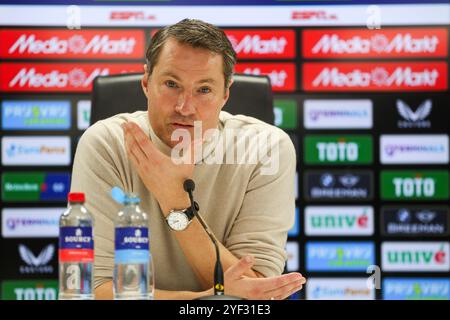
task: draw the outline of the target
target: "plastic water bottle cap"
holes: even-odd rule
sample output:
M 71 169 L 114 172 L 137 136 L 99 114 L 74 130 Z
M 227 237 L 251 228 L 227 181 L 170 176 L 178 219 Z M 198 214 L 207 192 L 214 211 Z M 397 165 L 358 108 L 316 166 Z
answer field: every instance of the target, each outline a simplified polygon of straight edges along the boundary
M 118 203 L 123 204 L 125 201 L 125 194 L 121 188 L 116 186 L 112 188 L 111 193 L 112 198 Z
M 84 203 L 85 201 L 85 194 L 80 192 L 70 192 L 68 195 L 68 202 L 75 203 Z

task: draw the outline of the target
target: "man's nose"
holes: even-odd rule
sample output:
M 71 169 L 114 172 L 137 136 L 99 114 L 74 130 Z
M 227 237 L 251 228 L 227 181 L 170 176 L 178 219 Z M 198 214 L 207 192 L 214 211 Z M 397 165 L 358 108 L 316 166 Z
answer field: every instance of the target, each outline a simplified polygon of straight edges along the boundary
M 179 95 L 177 103 L 175 107 L 175 110 L 182 115 L 185 116 L 191 115 L 195 113 L 195 107 L 193 101 L 192 93 L 188 92 L 184 92 Z

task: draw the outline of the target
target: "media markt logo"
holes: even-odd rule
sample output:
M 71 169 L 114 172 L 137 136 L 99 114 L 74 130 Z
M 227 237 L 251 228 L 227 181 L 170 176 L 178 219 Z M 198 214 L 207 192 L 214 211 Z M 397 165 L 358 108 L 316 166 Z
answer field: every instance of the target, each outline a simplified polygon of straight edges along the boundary
M 7 280 L 2 282 L 2 297 L 1 295 L 2 300 L 57 300 L 58 294 L 58 280 Z
M 370 242 L 310 242 L 306 244 L 306 269 L 309 271 L 366 271 L 368 266 L 374 264 L 375 258 L 374 244 Z
M 373 162 L 372 137 L 368 135 L 310 135 L 305 137 L 304 142 L 304 152 L 305 156 L 304 160 L 306 164 L 369 164 Z
M 450 279 L 446 278 L 384 278 L 382 289 L 384 300 L 450 300 Z
M 449 223 L 450 217 L 448 208 L 444 207 L 409 207 L 386 207 L 382 208 L 381 217 L 381 230 L 384 235 L 411 236 L 425 236 L 429 235 L 440 236 L 447 236 L 449 233 Z
M 27 101 L 15 101 L 9 100 L 7 101 L 2 101 L 2 128 L 5 130 L 66 130 L 70 128 L 71 122 L 71 116 L 70 101 L 63 100 L 47 101 Z
M 449 242 L 384 242 L 381 247 L 382 249 L 382 271 L 437 271 L 446 272 L 450 271 L 449 254 Z
M 415 111 L 405 102 L 399 99 L 398 99 L 396 103 L 397 110 L 402 119 L 397 122 L 397 126 L 400 128 L 415 128 L 419 129 L 422 128 L 431 128 L 431 121 L 427 120 L 432 110 L 432 100 L 428 99 L 424 101 L 419 105 Z
M 318 235 L 326 236 L 327 235 L 372 235 L 374 227 L 373 220 L 373 208 L 369 206 L 307 206 L 305 209 L 305 234 L 309 236 Z
M 5 201 L 49 201 L 66 201 L 67 195 L 70 185 L 70 175 L 67 173 L 52 173 L 32 172 L 20 173 L 12 172 L 2 173 L 2 200 Z
M 304 190 L 306 190 L 305 197 L 308 200 L 347 200 L 349 199 L 354 201 L 359 200 L 367 200 L 373 198 L 373 174 L 369 171 L 353 171 L 349 172 L 343 171 L 307 171 L 305 174 L 305 183 Z
M 275 125 L 280 128 L 285 129 L 295 129 L 297 126 L 297 104 L 295 100 L 290 100 L 276 99 L 274 102 L 274 107 Z
M 449 178 L 448 171 L 440 170 L 414 171 L 396 171 L 386 170 L 381 172 L 381 198 L 384 200 L 444 200 L 449 198 Z
M 50 274 L 54 272 L 53 267 L 49 263 L 54 256 L 55 250 L 55 246 L 52 244 L 47 245 L 46 247 L 42 249 L 40 253 L 36 257 L 33 253 L 26 245 L 20 244 L 18 248 L 20 257 L 27 265 L 21 265 L 19 269 L 21 274 Z

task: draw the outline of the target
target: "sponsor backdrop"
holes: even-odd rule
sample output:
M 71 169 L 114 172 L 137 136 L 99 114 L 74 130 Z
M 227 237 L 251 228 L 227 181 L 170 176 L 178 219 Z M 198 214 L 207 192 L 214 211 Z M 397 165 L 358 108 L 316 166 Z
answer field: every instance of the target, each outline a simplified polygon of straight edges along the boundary
M 115 1 L 111 3 L 80 0 L 77 6 L 66 6 L 64 1 L 22 1 L 0 5 L 0 101 L 1 182 L 0 299 L 55 299 L 57 295 L 57 253 L 58 219 L 65 207 L 73 158 L 78 139 L 90 123 L 90 95 L 93 79 L 99 75 L 141 71 L 150 35 L 157 29 L 186 17 L 197 17 L 223 27 L 238 54 L 237 72 L 269 75 L 273 87 L 275 124 L 289 134 L 297 150 L 296 201 L 296 219 L 288 238 L 286 271 L 301 271 L 309 280 L 305 289 L 293 297 L 297 299 L 450 299 L 449 224 L 449 171 L 450 97 L 448 83 L 450 7 L 444 1 L 401 1 L 370 1 L 378 6 L 361 5 L 364 1 L 341 1 L 339 5 L 324 1 L 283 2 L 275 1 L 209 1 L 220 6 L 221 14 L 217 14 L 218 7 L 201 6 L 205 1 L 155 1 L 154 5 L 144 6 L 140 3 Z M 34 4 L 53 4 L 44 10 Z M 193 5 L 180 8 L 176 5 Z

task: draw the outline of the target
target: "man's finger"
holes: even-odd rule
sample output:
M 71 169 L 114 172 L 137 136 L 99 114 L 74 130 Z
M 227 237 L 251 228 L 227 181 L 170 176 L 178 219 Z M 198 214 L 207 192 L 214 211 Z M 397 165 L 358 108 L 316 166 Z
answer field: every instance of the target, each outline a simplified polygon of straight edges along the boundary
M 238 262 L 230 267 L 225 273 L 227 277 L 228 278 L 232 280 L 238 279 L 239 278 L 248 270 L 253 266 L 254 262 L 254 258 L 251 256 L 246 256 L 242 258 L 238 261 Z
M 162 155 L 161 152 L 156 148 L 148 136 L 144 132 L 136 123 L 132 122 L 128 122 L 126 126 L 125 126 L 129 133 L 134 139 L 137 145 L 142 151 L 148 159 L 157 160 L 157 162 Z
M 300 281 L 295 281 L 288 284 L 284 286 L 273 289 L 275 290 L 267 291 L 265 294 L 265 299 L 271 299 L 272 297 L 279 300 L 280 299 L 284 299 L 288 297 L 302 288 L 303 283 L 299 280 Z

